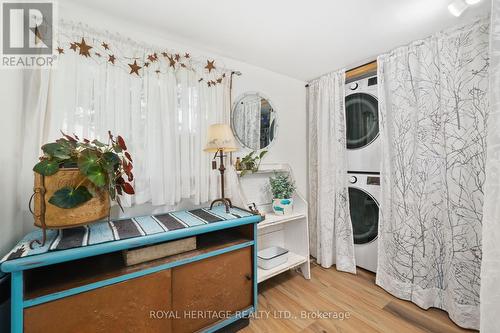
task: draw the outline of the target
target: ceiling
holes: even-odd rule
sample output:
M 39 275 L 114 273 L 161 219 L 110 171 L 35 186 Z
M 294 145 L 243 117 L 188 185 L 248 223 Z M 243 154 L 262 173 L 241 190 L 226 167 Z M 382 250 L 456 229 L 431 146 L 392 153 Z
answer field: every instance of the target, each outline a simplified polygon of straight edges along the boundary
M 335 69 L 359 63 L 398 46 L 429 35 L 434 32 L 488 13 L 491 0 L 485 0 L 471 7 L 459 18 L 454 17 L 446 10 L 450 0 L 273 0 L 161 0 L 126 0 L 114 1 L 92 0 L 71 0 L 84 6 L 94 8 L 106 14 L 120 17 L 128 21 L 158 30 L 160 34 L 173 40 L 264 68 L 302 80 L 308 80 Z

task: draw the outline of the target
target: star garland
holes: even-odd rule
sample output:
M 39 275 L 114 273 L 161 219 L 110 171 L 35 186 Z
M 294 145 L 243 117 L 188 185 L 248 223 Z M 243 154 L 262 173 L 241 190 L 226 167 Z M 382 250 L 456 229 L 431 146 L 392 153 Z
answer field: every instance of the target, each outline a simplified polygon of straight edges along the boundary
M 153 52 L 146 55 L 143 59 L 136 57 L 129 57 L 122 55 L 118 55 L 109 42 L 105 41 L 100 41 L 96 43 L 90 43 L 83 36 L 76 41 L 71 41 L 65 45 L 67 43 L 59 43 L 55 49 L 59 57 L 66 55 L 65 51 L 71 50 L 83 57 L 91 59 L 100 62 L 105 62 L 112 66 L 119 66 L 126 70 L 131 75 L 137 77 L 142 77 L 146 71 L 150 70 L 158 75 L 166 72 L 165 68 L 171 70 L 177 70 L 182 69 L 195 70 L 192 64 L 192 57 L 188 52 L 183 55 L 176 53 L 170 53 L 166 51 L 158 52 Z M 206 65 L 203 67 L 204 71 L 198 81 L 199 82 L 205 81 L 208 87 L 212 87 L 222 83 L 226 77 L 226 73 L 218 70 L 214 59 L 206 60 Z M 160 64 L 163 58 L 163 72 Z

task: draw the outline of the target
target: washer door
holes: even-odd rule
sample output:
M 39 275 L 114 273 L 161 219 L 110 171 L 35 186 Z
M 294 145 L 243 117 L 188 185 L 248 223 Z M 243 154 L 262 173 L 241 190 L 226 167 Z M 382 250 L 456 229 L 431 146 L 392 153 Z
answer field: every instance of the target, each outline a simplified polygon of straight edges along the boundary
M 378 109 L 378 102 L 376 98 L 371 95 L 364 93 L 356 93 L 346 97 L 345 101 L 346 115 L 346 123 L 347 149 L 354 149 L 361 148 L 370 144 L 379 134 Z
M 377 238 L 378 232 L 379 208 L 377 202 L 368 193 L 353 187 L 348 187 L 349 194 L 351 219 L 353 228 L 354 240 L 354 244 L 365 244 L 370 242 Z

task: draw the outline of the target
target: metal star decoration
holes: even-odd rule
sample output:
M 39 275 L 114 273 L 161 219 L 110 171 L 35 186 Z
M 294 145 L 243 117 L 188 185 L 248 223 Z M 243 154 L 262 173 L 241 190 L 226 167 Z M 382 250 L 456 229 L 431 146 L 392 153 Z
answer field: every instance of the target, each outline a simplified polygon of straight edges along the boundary
M 59 55 L 60 54 L 64 54 L 64 49 L 60 47 L 56 47 L 58 48 L 56 49 Z
M 156 56 L 154 54 L 150 54 L 147 58 L 150 62 L 153 62 L 157 60 Z
M 72 42 L 71 44 L 70 42 L 70 49 L 75 51 L 76 53 L 77 49 L 78 46 L 76 42 Z
M 210 73 L 211 71 L 212 70 L 216 68 L 214 64 L 215 62 L 215 60 L 209 61 L 208 59 L 207 61 L 207 65 L 205 67 Z
M 34 27 L 30 27 L 29 29 L 35 36 L 35 45 L 38 45 L 42 43 L 42 44 L 49 45 L 51 36 L 51 28 L 48 24 L 47 20 L 42 20 L 41 24 L 36 24 L 36 26 Z
M 180 60 L 181 56 L 179 54 L 175 54 L 175 60 L 178 61 Z
M 175 57 L 172 57 L 168 55 L 167 56 L 167 57 L 169 61 L 169 66 L 175 68 L 175 64 L 176 62 L 174 58 Z
M 105 50 L 109 50 L 109 45 L 107 43 L 103 42 L 101 45 Z
M 131 70 L 130 69 L 130 74 L 133 74 L 134 73 L 139 76 L 139 72 L 138 71 L 143 67 L 141 67 L 138 65 L 136 60 L 135 59 L 133 64 L 128 64 Z
M 76 44 L 78 45 L 80 50 L 79 53 L 79 54 L 83 56 L 88 57 L 90 56 L 90 54 L 89 50 L 93 48 L 93 47 L 87 44 L 86 43 L 83 37 L 82 36 L 82 41 L 79 43 Z
M 189 53 L 185 53 L 184 57 L 188 59 L 190 58 L 190 54 Z
M 108 58 L 108 62 L 109 62 L 113 64 L 115 64 L 115 61 L 116 59 L 114 55 L 109 55 Z
M 35 39 L 35 44 L 37 45 L 42 41 L 43 37 L 41 32 L 37 25 L 35 28 L 30 29 L 33 31 L 36 38 Z

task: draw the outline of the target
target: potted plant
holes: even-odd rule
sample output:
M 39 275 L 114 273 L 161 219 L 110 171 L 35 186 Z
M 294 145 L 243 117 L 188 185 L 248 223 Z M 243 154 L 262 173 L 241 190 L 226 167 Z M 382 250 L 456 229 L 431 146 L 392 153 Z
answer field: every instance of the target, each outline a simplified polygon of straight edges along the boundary
M 292 196 L 296 188 L 295 183 L 290 179 L 288 174 L 276 174 L 269 179 L 271 191 L 273 195 L 273 210 L 275 214 L 282 215 L 287 215 L 292 213 L 293 209 L 293 201 Z
M 241 171 L 240 176 L 244 176 L 245 174 L 249 172 L 253 173 L 258 171 L 261 163 L 262 158 L 264 157 L 268 150 L 264 150 L 259 153 L 261 154 L 256 154 L 256 151 L 253 151 L 248 154 L 241 159 L 241 165 L 243 166 L 243 170 Z
M 72 136 L 62 133 L 63 137 L 55 141 L 42 146 L 43 155 L 33 169 L 35 173 L 34 200 L 34 209 L 35 225 L 44 228 L 66 228 L 90 223 L 109 216 L 110 200 L 115 200 L 122 209 L 119 197 L 122 193 L 134 194 L 134 190 L 131 184 L 133 180 L 132 165 L 132 158 L 128 152 L 125 142 L 121 136 L 114 136 L 108 131 L 109 138 L 107 144 L 96 140 L 91 141 L 87 139 L 80 140 L 76 135 Z

